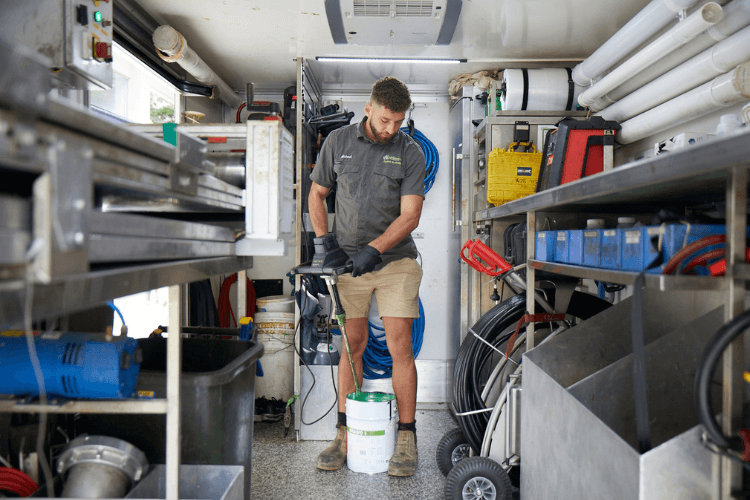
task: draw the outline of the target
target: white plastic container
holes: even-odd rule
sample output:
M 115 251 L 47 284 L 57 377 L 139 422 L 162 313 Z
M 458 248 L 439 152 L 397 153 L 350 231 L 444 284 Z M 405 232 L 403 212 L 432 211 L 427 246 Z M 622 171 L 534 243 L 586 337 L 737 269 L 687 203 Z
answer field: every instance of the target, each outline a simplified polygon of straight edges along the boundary
M 388 471 L 389 461 L 395 450 L 396 433 L 398 418 L 395 395 L 383 393 L 371 393 L 361 392 L 356 395 L 352 393 L 347 396 L 346 403 L 347 433 L 347 466 L 351 471 L 365 473 L 379 473 Z
M 577 105 L 578 94 L 582 91 L 580 86 L 574 84 L 572 96 L 570 94 L 570 84 L 567 70 L 563 68 L 527 69 L 528 78 L 525 87 L 524 82 L 523 69 L 507 69 L 503 71 L 503 83 L 506 89 L 501 99 L 502 111 L 521 110 L 559 111 L 568 109 L 568 104 L 573 110 Z M 526 108 L 523 107 L 524 95 L 526 99 Z
M 294 333 L 294 313 L 256 313 L 254 320 L 258 342 L 264 345 L 264 355 L 260 360 L 264 375 L 256 378 L 256 397 L 274 398 L 286 401 L 293 393 L 294 367 L 294 351 L 293 347 Z
M 256 312 L 271 312 L 294 313 L 294 299 L 290 296 L 279 295 L 275 296 L 260 297 L 256 299 Z
M 253 319 L 255 328 L 266 333 L 275 333 L 294 334 L 294 313 L 278 312 L 256 312 Z

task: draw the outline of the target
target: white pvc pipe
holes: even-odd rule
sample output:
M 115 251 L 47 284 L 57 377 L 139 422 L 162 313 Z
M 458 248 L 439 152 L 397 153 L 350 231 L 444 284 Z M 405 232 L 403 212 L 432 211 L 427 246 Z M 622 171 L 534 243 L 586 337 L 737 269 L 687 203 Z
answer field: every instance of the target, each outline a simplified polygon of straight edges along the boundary
M 674 19 L 678 13 L 695 5 L 698 0 L 653 0 L 590 56 L 573 69 L 572 78 L 579 86 L 590 86 L 593 80 L 615 65 L 619 61 L 657 33 Z
M 613 90 L 629 78 L 655 63 L 664 56 L 672 52 L 697 36 L 701 33 L 721 20 L 723 12 L 721 6 L 713 1 L 705 5 L 672 28 L 619 66 L 584 92 L 579 95 L 578 102 L 582 107 L 590 107 L 597 99 Z
M 155 30 L 152 37 L 155 46 L 158 50 L 157 54 L 164 60 L 168 62 L 176 62 L 200 82 L 209 85 L 214 85 L 215 95 L 233 109 L 239 107 L 244 101 L 189 47 L 184 37 L 170 26 L 162 25 Z M 166 58 L 161 53 L 167 54 Z
M 722 7 L 724 12 L 722 20 L 679 49 L 660 59 L 659 64 L 652 65 L 623 83 L 617 88 L 596 100 L 589 108 L 593 111 L 599 111 L 642 87 L 717 43 L 727 38 L 750 24 L 750 0 L 733 0 Z
M 750 60 L 750 25 L 702 53 L 603 110 L 598 114 L 607 120 L 622 122 L 642 113 L 698 86 L 736 67 L 743 62 Z
M 750 60 L 734 69 L 695 89 L 631 119 L 622 124 L 622 128 L 618 133 L 615 140 L 622 144 L 628 144 L 666 129 L 686 122 L 735 103 L 750 99 Z

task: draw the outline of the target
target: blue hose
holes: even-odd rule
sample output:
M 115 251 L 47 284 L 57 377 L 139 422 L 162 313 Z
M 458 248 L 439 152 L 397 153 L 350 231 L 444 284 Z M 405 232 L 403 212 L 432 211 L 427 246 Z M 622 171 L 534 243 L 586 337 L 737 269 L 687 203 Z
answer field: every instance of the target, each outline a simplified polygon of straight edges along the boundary
M 372 380 L 373 379 L 388 378 L 392 377 L 392 358 L 389 353 L 385 339 L 384 329 L 368 322 L 369 326 L 369 336 L 368 343 L 363 355 L 363 366 L 364 378 Z M 421 350 L 425 325 L 424 316 L 424 311 L 421 300 L 419 298 L 419 318 L 414 320 L 412 328 L 412 347 L 415 359 Z
M 110 309 L 117 313 L 121 320 L 123 326 L 126 326 L 126 324 L 123 316 L 121 312 L 117 306 L 112 302 L 106 302 Z
M 413 139 L 421 146 L 425 156 L 425 171 L 424 190 L 425 194 L 430 190 L 434 182 L 439 166 L 439 155 L 435 145 L 418 130 L 414 129 Z M 408 134 L 409 132 L 409 127 L 402 127 L 400 130 Z

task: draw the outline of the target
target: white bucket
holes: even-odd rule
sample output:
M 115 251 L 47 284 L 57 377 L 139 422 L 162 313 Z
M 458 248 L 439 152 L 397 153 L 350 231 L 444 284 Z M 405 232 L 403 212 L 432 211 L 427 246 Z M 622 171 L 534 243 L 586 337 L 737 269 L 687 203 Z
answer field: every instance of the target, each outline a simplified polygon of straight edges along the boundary
M 254 326 L 259 332 L 262 331 L 266 333 L 294 334 L 294 323 L 295 317 L 294 313 L 270 312 L 257 312 L 253 318 Z
M 382 393 L 367 393 L 361 392 L 355 396 L 354 392 L 346 397 L 347 438 L 347 467 L 354 472 L 371 473 L 379 473 L 388 471 L 389 461 L 395 450 L 396 433 L 398 418 L 395 395 Z
M 294 365 L 294 358 L 293 341 L 294 337 L 293 314 L 283 314 L 275 313 L 273 318 L 261 318 L 269 321 L 255 324 L 258 342 L 264 345 L 264 354 L 260 360 L 264 375 L 256 378 L 255 389 L 255 397 L 263 396 L 269 399 L 274 398 L 285 401 L 293 395 Z M 281 319 L 275 316 L 283 316 Z M 291 315 L 291 319 L 285 317 Z M 261 314 L 257 312 L 256 317 Z
M 294 313 L 294 299 L 290 296 L 279 295 L 275 296 L 271 296 L 261 297 L 256 299 L 256 312 L 271 312 Z

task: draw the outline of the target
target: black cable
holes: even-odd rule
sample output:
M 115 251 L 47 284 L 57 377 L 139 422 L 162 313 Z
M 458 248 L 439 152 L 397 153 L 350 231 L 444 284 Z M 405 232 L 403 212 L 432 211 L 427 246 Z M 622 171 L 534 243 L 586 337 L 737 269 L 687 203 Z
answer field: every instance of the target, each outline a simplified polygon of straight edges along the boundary
M 338 403 L 338 392 L 335 380 L 332 361 L 331 364 L 331 373 L 335 396 L 334 402 L 323 415 L 312 422 L 309 423 L 304 421 L 304 408 L 309 395 L 311 394 L 316 383 L 316 379 L 312 371 L 300 353 L 296 346 L 297 335 L 300 330 L 301 318 L 300 318 L 295 327 L 295 331 L 292 344 L 296 354 L 310 374 L 312 378 L 312 384 L 301 403 L 300 410 L 300 418 L 303 425 L 313 425 L 325 418 Z M 307 293 L 301 293 L 302 297 L 300 300 L 300 310 L 304 309 L 302 302 L 303 300 L 307 300 Z M 331 361 L 330 352 L 330 347 L 329 350 L 329 362 Z
M 724 435 L 716 419 L 711 400 L 711 384 L 717 366 L 725 350 L 735 338 L 742 334 L 750 325 L 750 310 L 738 316 L 728 323 L 722 326 L 710 340 L 703 354 L 696 373 L 695 385 L 696 401 L 700 422 L 705 428 L 709 438 L 712 442 L 721 448 L 740 451 L 745 448 L 741 437 L 735 436 L 728 437 Z

